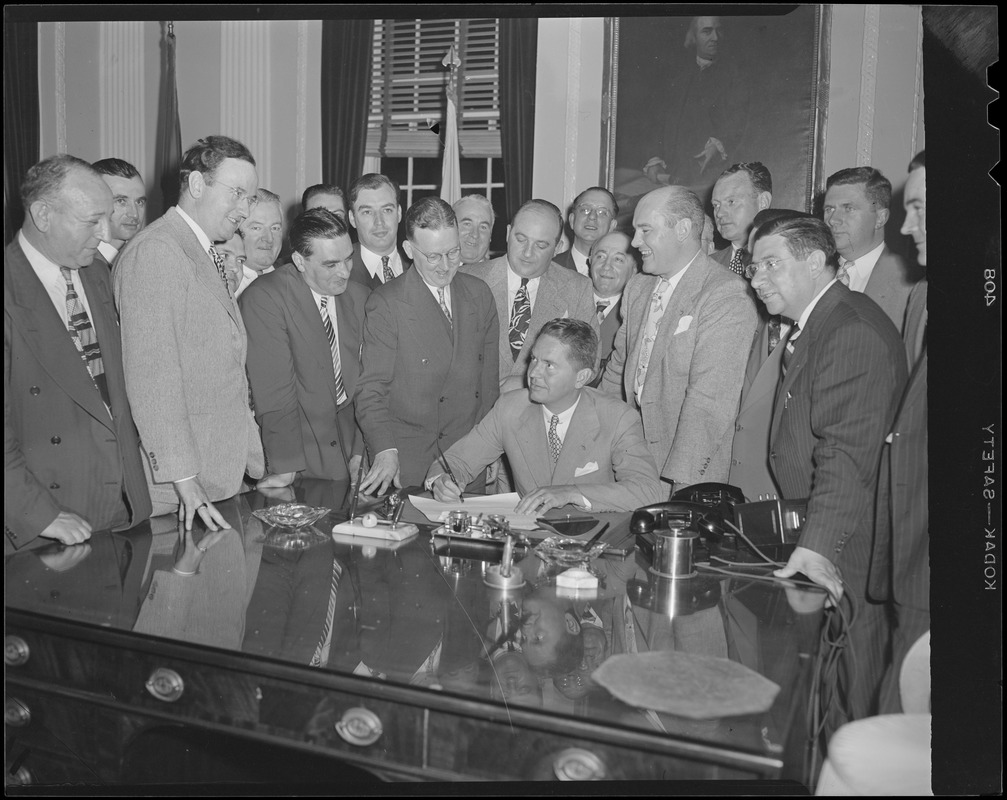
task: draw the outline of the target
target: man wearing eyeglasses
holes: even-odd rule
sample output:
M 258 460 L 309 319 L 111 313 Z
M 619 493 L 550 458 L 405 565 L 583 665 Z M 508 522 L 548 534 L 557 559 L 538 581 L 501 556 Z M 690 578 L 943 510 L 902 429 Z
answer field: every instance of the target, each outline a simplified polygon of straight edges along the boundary
M 837 279 L 853 291 L 864 293 L 882 307 L 898 330 L 902 331 L 909 295 L 920 274 L 912 270 L 903 258 L 889 249 L 885 243 L 885 226 L 889 218 L 892 189 L 890 182 L 878 170 L 871 167 L 857 167 L 840 170 L 827 179 L 823 210 L 823 216 L 834 236 L 839 258 Z
M 617 225 L 618 206 L 613 194 L 603 187 L 592 187 L 580 193 L 572 204 L 567 220 L 574 235 L 573 242 L 570 248 L 555 257 L 555 263 L 584 275 L 590 277 L 588 261 L 592 245 L 602 237 L 615 229 Z
M 382 495 L 390 486 L 421 485 L 429 464 L 476 425 L 490 409 L 498 396 L 498 346 L 499 326 L 493 297 L 483 280 L 458 272 L 462 257 L 457 223 L 452 207 L 438 197 L 425 197 L 413 204 L 406 213 L 406 253 L 416 265 L 397 279 L 375 288 L 366 303 L 360 377 L 355 396 L 355 410 L 372 463 L 360 486 L 363 491 Z
M 134 237 L 120 254 L 113 271 L 116 304 L 120 312 L 126 385 L 145 454 L 144 463 L 155 515 L 176 511 L 188 529 L 197 513 L 210 530 L 229 526 L 212 503 L 232 496 L 240 490 L 244 476 L 261 477 L 264 465 L 259 431 L 248 404 L 248 385 L 245 372 L 246 332 L 228 281 L 224 258 L 211 244 L 230 240 L 257 203 L 258 181 L 254 159 L 244 144 L 223 136 L 209 136 L 193 145 L 182 158 L 179 203 Z
M 291 262 L 255 281 L 241 297 L 240 308 L 248 333 L 247 368 L 256 418 L 259 422 L 268 470 L 257 488 L 283 487 L 292 483 L 296 476 L 333 480 L 353 479 L 363 448 L 351 405 L 359 374 L 359 357 L 364 308 L 368 294 L 365 288 L 349 280 L 353 251 L 347 223 L 326 210 L 318 208 L 299 214 L 290 228 Z
M 812 216 L 794 212 L 759 226 L 753 238 L 752 286 L 771 314 L 781 314 L 794 323 L 783 346 L 782 376 L 777 389 L 770 435 L 770 467 L 785 500 L 808 499 L 807 517 L 794 552 L 776 576 L 786 578 L 801 573 L 830 592 L 829 605 L 837 605 L 849 620 L 854 603 L 856 612 L 838 674 L 837 696 L 845 697 L 847 709 L 833 709 L 829 721 L 832 726 L 876 713 L 887 640 L 886 607 L 868 594 L 867 583 L 873 543 L 875 499 L 882 444 L 890 427 L 907 373 L 905 350 L 895 327 L 875 302 L 839 283 L 835 271 L 835 243 L 827 224 Z
M 257 192 L 257 202 L 250 215 L 242 222 L 238 232 L 244 240 L 245 261 L 242 267 L 242 278 L 235 292 L 236 299 L 257 278 L 273 271 L 282 246 L 283 236 L 282 207 L 279 196 L 267 189 L 259 188 Z

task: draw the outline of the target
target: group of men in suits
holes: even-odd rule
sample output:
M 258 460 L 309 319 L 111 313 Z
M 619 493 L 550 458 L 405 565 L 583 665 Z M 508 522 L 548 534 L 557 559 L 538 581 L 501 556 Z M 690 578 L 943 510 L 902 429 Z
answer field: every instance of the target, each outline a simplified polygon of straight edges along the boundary
M 634 238 L 615 230 L 616 199 L 598 186 L 581 192 L 567 216 L 575 237 L 566 269 L 555 257 L 565 221 L 558 207 L 540 198 L 523 204 L 507 227 L 507 252 L 487 260 L 493 215 L 485 198 L 465 197 L 454 209 L 433 196 L 416 201 L 405 213 L 406 240 L 400 249 L 396 232 L 403 214 L 397 184 L 381 174 L 363 175 L 345 196 L 336 186 L 312 186 L 289 232 L 290 262 L 276 267 L 282 236 L 280 199 L 259 187 L 252 153 L 233 139 L 213 135 L 196 143 L 183 157 L 179 203 L 143 231 L 139 177 L 113 163 L 105 175 L 68 155 L 44 160 L 25 179 L 25 226 L 5 254 L 6 468 L 8 545 L 20 546 L 40 534 L 72 545 L 96 527 L 125 527 L 148 515 L 175 511 L 188 527 L 197 514 L 210 529 L 228 526 L 213 502 L 232 496 L 249 476 L 262 488 L 288 486 L 296 476 L 352 479 L 360 469 L 365 492 L 425 483 L 444 498 L 480 489 L 485 467 L 504 454 L 527 512 L 569 504 L 592 510 L 633 509 L 697 482 L 741 480 L 744 447 L 754 451 L 764 482 L 742 485 L 747 496 L 771 492 L 809 501 L 806 530 L 782 577 L 801 572 L 829 588 L 835 603 L 848 591 L 861 605 L 856 630 L 863 677 L 883 668 L 884 601 L 918 609 L 920 593 L 898 587 L 904 564 L 897 542 L 912 519 L 914 543 L 925 548 L 916 511 L 893 472 L 906 468 L 905 444 L 925 436 L 925 409 L 906 397 L 898 416 L 907 431 L 884 452 L 891 477 L 888 533 L 874 539 L 874 489 L 885 436 L 895 418 L 908 366 L 925 385 L 925 289 L 912 289 L 903 266 L 883 246 L 891 186 L 875 169 L 844 170 L 829 178 L 824 219 L 772 209 L 772 181 L 762 164 L 736 164 L 714 186 L 714 217 L 729 247 L 710 258 L 701 241 L 705 215 L 698 197 L 682 187 L 665 186 L 645 196 L 634 211 Z M 856 682 L 852 711 L 866 714 L 878 690 L 874 679 Z M 113 271 L 88 269 L 102 243 L 119 244 Z M 912 359 L 898 339 L 908 303 Z M 255 279 L 243 282 L 235 268 L 251 264 Z M 906 195 L 922 180 L 922 168 L 911 173 Z M 746 439 L 748 412 L 760 420 Z M 912 586 L 923 583 L 916 558 Z

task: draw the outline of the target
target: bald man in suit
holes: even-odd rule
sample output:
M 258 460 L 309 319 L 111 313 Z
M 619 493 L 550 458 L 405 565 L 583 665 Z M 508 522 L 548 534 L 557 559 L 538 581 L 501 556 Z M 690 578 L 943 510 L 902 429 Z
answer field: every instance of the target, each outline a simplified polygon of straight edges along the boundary
M 752 286 L 769 310 L 794 321 L 794 327 L 783 345 L 782 378 L 777 391 L 770 437 L 770 467 L 785 500 L 808 499 L 807 516 L 796 547 L 785 567 L 774 574 L 784 579 L 800 572 L 829 591 L 831 604 L 842 604 L 848 616 L 854 603 L 856 615 L 839 667 L 837 691 L 846 699 L 845 708 L 835 708 L 827 721 L 832 730 L 848 721 L 876 713 L 887 635 L 887 609 L 867 592 L 874 531 L 874 509 L 881 448 L 906 379 L 905 352 L 896 329 L 874 301 L 841 285 L 834 273 L 835 244 L 827 225 L 817 218 L 795 212 L 759 226 L 753 238 Z
M 507 254 L 477 266 L 463 266 L 460 271 L 480 278 L 488 285 L 495 303 L 499 324 L 499 368 L 500 388 L 503 392 L 523 387 L 532 345 L 543 325 L 551 319 L 569 317 L 590 322 L 596 318 L 592 282 L 574 270 L 563 269 L 552 261 L 562 233 L 562 219 L 557 207 L 545 200 L 530 200 L 519 209 L 507 230 Z
M 128 528 L 149 517 L 151 504 L 143 477 L 137 433 L 126 394 L 119 329 L 108 270 L 96 257 L 98 243 L 109 237 L 109 219 L 113 206 L 112 194 L 99 173 L 82 160 L 59 154 L 31 167 L 20 190 L 26 218 L 18 235 L 4 250 L 5 550 L 16 550 L 31 544 L 40 537 L 71 546 L 88 540 L 94 530 Z

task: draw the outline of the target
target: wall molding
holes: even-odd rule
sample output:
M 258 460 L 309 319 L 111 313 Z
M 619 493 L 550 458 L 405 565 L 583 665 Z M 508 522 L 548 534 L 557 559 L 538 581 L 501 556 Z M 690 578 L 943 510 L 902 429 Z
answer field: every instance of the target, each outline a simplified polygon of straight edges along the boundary
M 919 150 L 918 145 L 918 122 L 923 116 L 923 54 L 922 49 L 923 37 L 922 6 L 918 6 L 916 61 L 916 70 L 914 92 L 914 109 L 910 150 L 914 157 Z
M 141 166 L 146 165 L 144 41 L 144 22 L 100 22 L 99 27 L 99 63 L 105 66 L 99 72 L 99 136 L 100 158 L 116 157 Z
M 580 75 L 582 67 L 582 27 L 583 21 L 579 18 L 570 18 L 567 41 L 567 57 L 565 150 L 563 188 L 563 201 L 572 200 L 577 191 L 577 170 L 579 135 L 579 123 L 581 99 L 581 86 Z
M 308 57 L 308 20 L 299 20 L 297 30 L 297 99 L 295 149 L 295 192 L 300 193 L 306 188 L 307 111 Z
M 54 25 L 55 77 L 56 153 L 65 153 L 67 149 L 66 101 L 65 71 L 66 45 L 65 39 L 66 33 L 64 22 L 56 22 Z
M 271 130 L 272 124 L 270 50 L 269 33 L 270 23 L 262 21 L 222 21 L 221 26 L 220 59 L 221 100 L 220 105 L 220 133 L 241 141 L 251 152 L 256 161 L 259 187 L 271 188 Z
M 875 117 L 875 103 L 878 57 L 878 45 L 880 25 L 880 4 L 866 4 L 864 12 L 864 27 L 859 114 L 858 119 L 858 134 L 856 156 L 856 166 L 869 166 L 872 162 L 872 157 Z

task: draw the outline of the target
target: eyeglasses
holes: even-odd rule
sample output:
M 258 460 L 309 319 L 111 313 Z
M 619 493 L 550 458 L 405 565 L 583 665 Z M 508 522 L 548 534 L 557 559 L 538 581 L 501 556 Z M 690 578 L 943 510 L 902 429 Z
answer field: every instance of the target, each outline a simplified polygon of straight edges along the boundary
M 778 271 L 782 262 L 787 260 L 796 259 L 795 255 L 786 257 L 765 259 L 759 262 L 752 262 L 746 268 L 745 275 L 750 281 L 761 269 L 765 268 L 770 275 L 775 275 Z
M 575 208 L 576 213 L 585 216 L 595 215 L 600 219 L 606 220 L 612 218 L 613 214 L 608 208 L 581 204 Z
M 243 189 L 237 188 L 218 180 L 214 179 L 209 183 L 214 184 L 218 184 L 230 190 L 233 200 L 239 204 L 244 201 L 247 201 L 249 210 L 253 209 L 257 206 L 259 199 L 257 194 L 250 194 Z
M 429 265 L 435 267 L 441 264 L 443 258 L 447 258 L 449 262 L 454 262 L 460 259 L 461 255 L 461 250 L 460 246 L 452 249 L 444 253 L 426 253 L 420 250 L 413 245 L 413 248 L 418 252 L 423 255 Z

